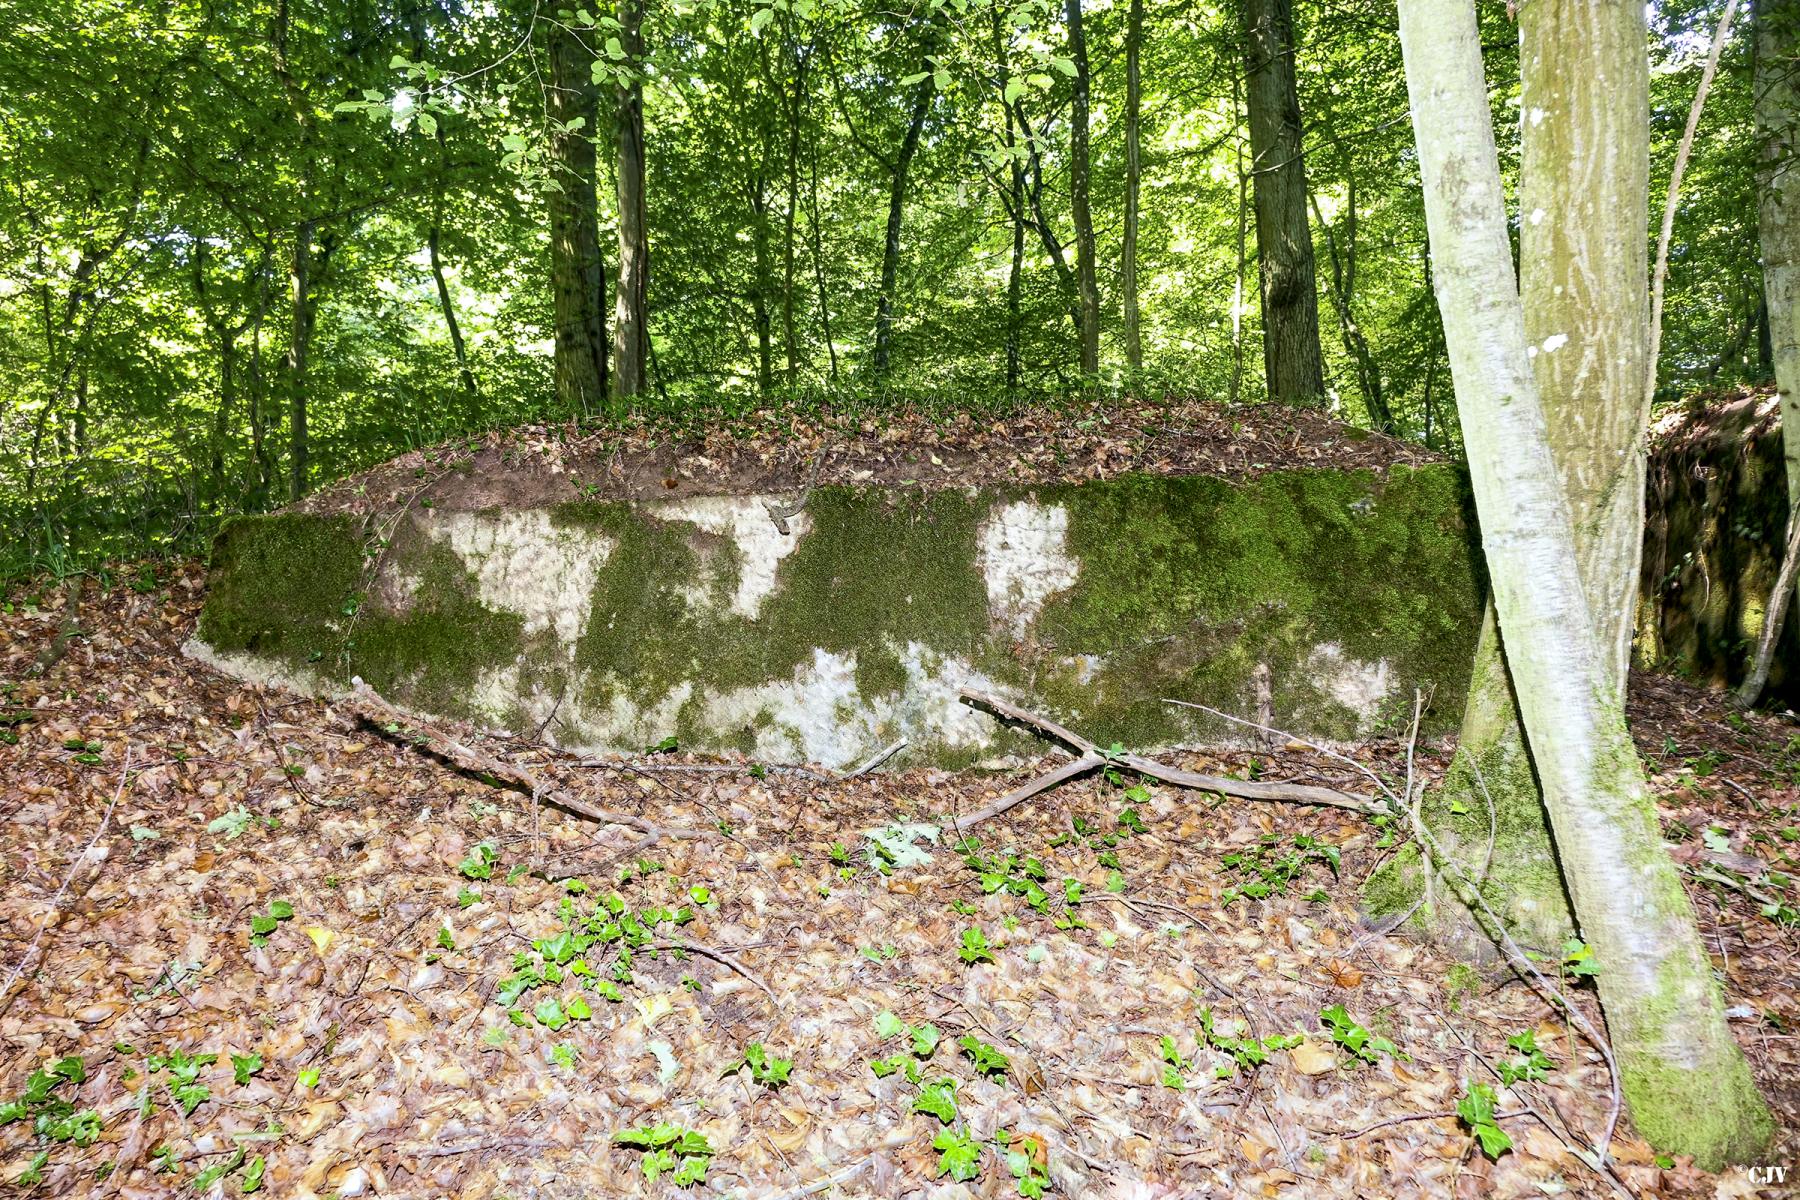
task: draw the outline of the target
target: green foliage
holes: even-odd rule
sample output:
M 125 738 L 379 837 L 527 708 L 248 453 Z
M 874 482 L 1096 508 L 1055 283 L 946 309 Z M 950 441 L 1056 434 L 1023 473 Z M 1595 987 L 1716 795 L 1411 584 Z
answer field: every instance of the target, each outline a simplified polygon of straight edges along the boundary
M 710 1161 L 715 1152 L 704 1135 L 674 1124 L 659 1124 L 616 1132 L 612 1139 L 614 1144 L 644 1151 L 639 1165 L 646 1180 L 653 1182 L 668 1173 L 673 1184 L 684 1187 L 704 1182 Z
M 261 1054 L 254 1052 L 248 1055 L 231 1054 L 234 1082 L 241 1086 L 247 1084 L 253 1076 L 260 1073 L 265 1065 Z
M 981 962 L 995 962 L 995 958 L 983 932 L 979 927 L 973 927 L 964 930 L 961 934 L 959 956 L 964 963 L 971 965 Z
M 1590 946 L 1576 938 L 1569 938 L 1562 948 L 1561 967 L 1564 973 L 1577 979 L 1589 978 L 1599 974 L 1601 967 Z
M 1319 1015 L 1324 1027 L 1334 1042 L 1348 1052 L 1353 1058 L 1369 1064 L 1378 1063 L 1380 1054 L 1403 1060 L 1408 1058 L 1390 1039 L 1374 1034 L 1353 1019 L 1342 1005 L 1338 1004 L 1321 1010 Z
M 1004 1076 L 1010 1065 L 1009 1057 L 989 1044 L 970 1034 L 959 1038 L 957 1043 L 964 1055 L 972 1062 L 977 1073 L 992 1076 Z
M 1223 908 L 1240 898 L 1264 899 L 1273 894 L 1285 894 L 1289 885 L 1304 874 L 1309 864 L 1320 863 L 1328 866 L 1334 878 L 1338 872 L 1341 856 L 1338 848 L 1303 834 L 1294 836 L 1291 850 L 1280 852 L 1280 835 L 1268 834 L 1259 839 L 1254 847 L 1227 855 L 1221 861 L 1221 866 L 1246 881 L 1228 886 L 1221 891 L 1220 902 Z
M 761 1043 L 753 1042 L 746 1047 L 743 1057 L 723 1073 L 729 1075 L 747 1070 L 755 1082 L 771 1090 L 777 1090 L 787 1084 L 794 1064 L 792 1059 L 770 1058 Z
M 940 1129 L 932 1143 L 933 1149 L 940 1151 L 937 1173 L 940 1177 L 946 1174 L 959 1181 L 966 1182 L 979 1178 L 981 1144 L 966 1134 L 950 1128 Z
M 146 1060 L 146 1069 L 153 1075 L 167 1068 L 171 1077 L 170 1090 L 184 1116 L 191 1116 L 194 1110 L 212 1095 L 208 1086 L 199 1082 L 200 1070 L 218 1061 L 218 1055 L 213 1053 L 191 1054 L 178 1047 L 161 1054 L 150 1054 Z
M 956 1098 L 956 1083 L 948 1078 L 937 1080 L 922 1087 L 912 1106 L 912 1111 L 937 1117 L 942 1122 L 949 1125 L 960 1114 Z
M 971 12 L 934 23 L 814 0 L 733 10 L 706 3 L 656 10 L 643 62 L 602 15 L 493 7 L 433 6 L 398 24 L 379 10 L 332 4 L 282 25 L 285 72 L 243 69 L 268 57 L 271 14 L 226 6 L 173 28 L 142 6 L 28 1 L 10 23 L 32 33 L 0 67 L 0 298 L 0 500 L 0 578 L 74 571 L 103 558 L 201 550 L 225 514 L 271 507 L 296 473 L 302 490 L 405 450 L 438 445 L 427 478 L 486 428 L 584 417 L 555 401 L 544 199 L 564 186 L 552 139 L 600 134 L 598 111 L 562 124 L 543 111 L 540 46 L 552 21 L 581 35 L 587 73 L 603 87 L 639 80 L 656 142 L 648 164 L 654 386 L 630 408 L 743 421 L 774 396 L 797 410 L 877 415 L 904 404 L 986 415 L 1092 386 L 1257 399 L 1260 323 L 1253 304 L 1239 343 L 1220 335 L 1240 269 L 1236 193 L 1243 129 L 1220 125 L 1241 51 L 1216 16 L 1146 21 L 1142 79 L 1145 146 L 1139 258 L 1146 366 L 1127 365 L 1114 316 L 1104 322 L 1102 380 L 1082 379 L 1068 304 L 1068 252 L 1024 255 L 1011 288 L 1011 170 L 1030 199 L 1018 218 L 1054 237 L 1072 202 L 1066 151 L 1052 122 L 1078 86 L 1053 5 L 1010 5 L 1001 42 Z M 1322 247 L 1356 265 L 1350 308 L 1383 384 L 1379 400 L 1360 386 L 1355 351 L 1324 313 L 1322 345 L 1346 415 L 1367 425 L 1388 408 L 1402 436 L 1452 445 L 1456 429 L 1438 319 L 1417 250 L 1424 234 L 1398 51 L 1391 18 L 1329 7 L 1307 13 L 1299 111 L 1335 131 L 1306 162 Z M 1753 331 L 1759 293 L 1747 45 L 1737 38 L 1709 101 L 1683 198 L 1684 246 L 1669 275 L 1667 371 L 1721 384 L 1766 373 Z M 1097 140 L 1091 179 L 1102 261 L 1117 261 L 1126 183 L 1120 138 Z M 883 288 L 890 164 L 910 129 L 904 97 L 928 88 L 928 123 L 909 163 L 900 253 Z M 1653 77 L 1654 177 L 1666 176 L 1691 87 L 1690 72 L 1658 69 Z M 793 103 L 768 63 L 791 63 L 830 37 L 828 102 Z M 1686 62 L 1697 33 L 1687 8 L 1653 10 L 1653 63 Z M 1516 51 L 1486 14 L 1497 107 L 1516 92 Z M 1096 64 L 1117 61 L 1124 18 L 1104 6 L 1087 18 Z M 1123 72 L 1098 66 L 1085 82 L 1098 112 L 1123 112 Z M 877 371 L 868 337 L 879 304 L 893 318 L 890 363 Z M 300 321 L 284 274 L 300 248 L 314 270 Z M 1121 311 L 1117 273 L 1102 272 L 1102 312 Z M 601 177 L 599 226 L 613 227 L 617 202 Z M 311 435 L 302 443 L 287 406 L 298 391 Z M 316 330 L 302 359 L 294 329 Z
M 459 871 L 468 878 L 474 880 L 488 880 L 492 878 L 494 867 L 497 862 L 497 851 L 491 843 L 481 842 L 458 865 Z
M 252 946 L 260 947 L 267 944 L 269 935 L 276 931 L 282 923 L 292 919 L 294 915 L 293 905 L 288 901 L 276 900 L 271 901 L 266 912 L 252 916 L 251 920 L 249 941 Z
M 1486 1155 L 1491 1159 L 1496 1159 L 1512 1147 L 1512 1140 L 1497 1124 L 1494 1090 L 1488 1084 L 1474 1083 L 1466 1087 L 1456 1106 L 1459 1118 L 1466 1124 Z
M 1508 1038 L 1506 1045 L 1516 1053 L 1514 1057 L 1501 1060 L 1496 1064 L 1496 1070 L 1505 1084 L 1511 1086 L 1522 1081 L 1535 1081 L 1544 1079 L 1556 1064 L 1536 1044 L 1534 1030 L 1528 1029 Z

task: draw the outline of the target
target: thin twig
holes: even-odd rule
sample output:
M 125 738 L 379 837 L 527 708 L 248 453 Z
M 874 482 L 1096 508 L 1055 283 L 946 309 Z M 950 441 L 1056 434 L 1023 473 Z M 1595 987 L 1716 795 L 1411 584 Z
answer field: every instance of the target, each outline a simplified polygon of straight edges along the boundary
M 670 941 L 654 943 L 648 948 L 658 950 L 675 950 L 693 953 L 719 962 L 755 985 L 765 994 L 779 1012 L 782 1005 L 771 987 L 758 975 L 744 966 L 728 953 L 699 943 Z
M 25 970 L 51 922 L 55 917 L 65 896 L 82 864 L 104 834 L 116 807 L 126 790 L 131 778 L 131 763 L 133 748 L 127 744 L 118 784 L 93 835 L 81 851 L 73 860 L 24 954 L 0 987 L 0 1003 L 5 1003 L 14 985 Z

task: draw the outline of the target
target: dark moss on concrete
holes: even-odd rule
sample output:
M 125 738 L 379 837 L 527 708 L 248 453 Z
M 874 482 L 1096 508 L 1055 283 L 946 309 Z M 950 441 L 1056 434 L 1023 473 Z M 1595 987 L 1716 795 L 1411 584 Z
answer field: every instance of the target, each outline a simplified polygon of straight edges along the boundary
M 484 673 L 515 663 L 526 649 L 521 615 L 495 610 L 480 602 L 475 577 L 452 550 L 440 541 L 414 533 L 394 555 L 396 568 L 418 578 L 404 609 L 390 610 L 368 605 L 345 631 L 342 662 L 385 695 L 398 697 L 427 712 L 462 717 L 477 716 L 472 694 Z
M 326 674 L 341 645 L 342 632 L 358 604 L 364 576 L 364 541 L 353 518 L 278 514 L 237 518 L 225 525 L 214 542 L 208 598 L 197 627 L 200 638 L 219 652 L 251 654 L 286 665 L 312 665 Z
M 1054 647 L 1107 654 L 1111 660 L 1093 684 L 1054 679 L 1071 702 L 1075 692 L 1134 695 L 1099 733 L 1129 744 L 1149 744 L 1185 736 L 1243 736 L 1227 724 L 1157 704 L 1157 696 L 1193 699 L 1245 715 L 1256 712 L 1253 676 L 1259 663 L 1269 666 L 1275 724 L 1320 735 L 1349 736 L 1371 720 L 1393 723 L 1408 714 L 1414 686 L 1458 697 L 1467 679 L 1482 584 L 1472 551 L 1466 482 L 1450 467 L 1388 473 L 1312 471 L 1277 472 L 1240 485 L 1203 477 L 1133 476 L 1102 484 L 1042 490 L 1040 499 L 1069 506 L 1071 551 L 1083 564 L 1077 586 L 1051 600 L 1037 626 L 1039 639 Z M 1322 642 L 1338 645 L 1346 659 L 1390 664 L 1391 712 L 1353 713 L 1320 686 L 1311 656 Z M 1430 734 L 1452 728 L 1456 713 L 1439 705 L 1427 719 Z

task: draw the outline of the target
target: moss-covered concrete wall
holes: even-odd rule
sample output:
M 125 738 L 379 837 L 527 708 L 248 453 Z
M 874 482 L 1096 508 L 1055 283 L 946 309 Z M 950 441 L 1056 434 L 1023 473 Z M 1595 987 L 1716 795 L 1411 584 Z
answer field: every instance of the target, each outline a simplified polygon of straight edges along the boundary
M 1641 665 L 1671 669 L 1706 684 L 1737 687 L 1747 669 L 1779 568 L 1785 541 L 1788 501 L 1778 408 L 1774 395 L 1752 394 L 1659 421 L 1649 460 L 1647 525 L 1641 576 L 1636 651 Z M 1800 704 L 1800 606 L 1790 605 L 1772 664 L 1767 699 Z
M 1194 699 L 1314 737 L 1352 739 L 1404 721 L 1416 687 L 1462 696 L 1479 616 L 1480 584 L 1464 480 L 1452 467 L 1377 472 L 1281 471 L 1245 482 L 1143 475 L 1026 490 L 893 491 L 877 488 L 817 488 L 783 535 L 758 496 L 574 503 L 546 509 L 380 514 L 370 519 L 293 514 L 239 519 L 223 531 L 193 652 L 234 673 L 328 694 L 358 674 L 399 703 L 585 749 L 639 749 L 673 733 L 684 747 L 843 764 L 903 736 L 916 758 L 959 766 L 1027 743 L 955 699 L 964 683 L 998 691 L 1063 719 L 1099 740 L 1143 749 L 1180 742 L 1243 742 L 1243 731 L 1162 699 Z

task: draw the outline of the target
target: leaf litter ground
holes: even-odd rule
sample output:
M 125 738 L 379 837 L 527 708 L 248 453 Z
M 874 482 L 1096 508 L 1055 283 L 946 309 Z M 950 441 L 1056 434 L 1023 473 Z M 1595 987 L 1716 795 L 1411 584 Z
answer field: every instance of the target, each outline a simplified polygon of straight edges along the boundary
M 635 835 L 566 819 L 319 703 L 244 687 L 179 657 L 204 581 L 193 567 L 88 597 L 66 655 L 39 678 L 33 666 L 65 626 L 56 596 L 0 619 L 0 800 L 5 809 L 0 958 L 0 1170 L 15 1195 L 534 1196 L 758 1196 L 1493 1196 L 1619 1194 L 1577 1158 L 1606 1116 L 1605 1067 L 1541 998 L 1520 984 L 1472 977 L 1426 947 L 1369 934 L 1356 911 L 1357 885 L 1394 847 L 1356 815 L 1089 780 L 1067 785 L 978 828 L 979 867 L 957 854 L 951 824 L 1045 764 L 1009 775 L 906 770 L 838 783 L 785 772 L 678 772 L 679 754 L 642 761 L 656 770 L 580 769 L 527 745 L 486 742 L 486 749 L 603 805 L 674 825 L 728 830 L 718 841 L 664 842 L 566 881 L 528 874 L 533 861 L 603 860 Z M 1633 713 L 1671 839 L 1794 868 L 1799 730 L 1790 719 L 1729 716 L 1716 698 L 1662 677 L 1638 680 Z M 1769 1161 L 1794 1163 L 1800 1094 L 1795 938 L 1738 889 L 1693 881 L 1693 896 L 1743 1044 L 1785 1130 Z M 1614 1147 L 1620 1179 L 1641 1196 L 1759 1195 L 1750 1172 L 1714 1176 L 1657 1157 L 1626 1127 Z M 1289 748 L 1253 756 L 1262 775 L 1356 787 L 1344 765 Z M 1482 1082 L 1512 1147 L 1491 1161 L 1454 1110 Z M 1522 1057 L 1507 1041 L 1527 1033 L 1552 1064 L 1545 1078 L 1504 1087 L 1491 1068 Z M 936 826 L 887 837 L 889 874 L 871 865 L 867 832 L 900 823 Z M 1253 755 L 1180 756 L 1199 770 L 1250 771 Z M 1362 758 L 1398 774 L 1404 747 L 1377 743 Z

